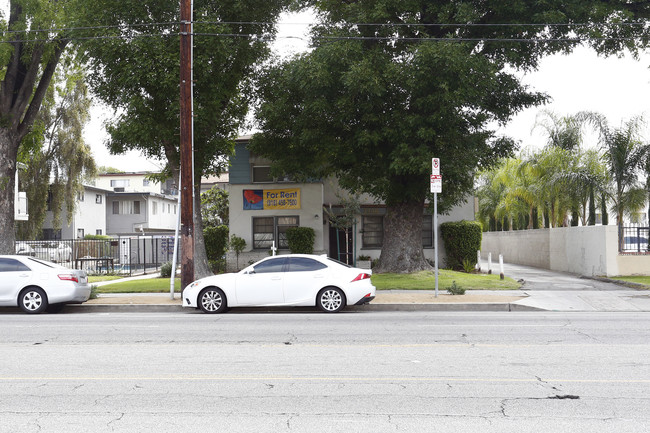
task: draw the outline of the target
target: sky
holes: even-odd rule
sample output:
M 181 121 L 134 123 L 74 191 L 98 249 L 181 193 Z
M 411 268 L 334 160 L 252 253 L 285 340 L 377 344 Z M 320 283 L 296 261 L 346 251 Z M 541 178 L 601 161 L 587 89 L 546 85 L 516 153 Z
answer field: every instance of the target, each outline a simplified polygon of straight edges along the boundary
M 579 48 L 569 55 L 556 55 L 543 58 L 537 71 L 520 75 L 525 83 L 535 90 L 547 93 L 552 99 L 547 105 L 528 109 L 518 114 L 504 127 L 499 129 L 497 133 L 510 136 L 517 140 L 522 148 L 539 148 L 545 144 L 546 138 L 542 128 L 533 128 L 538 114 L 543 110 L 549 110 L 560 116 L 569 115 L 585 110 L 598 112 L 606 116 L 612 126 L 618 126 L 624 121 L 634 116 L 645 115 L 650 125 L 650 51 L 643 53 L 638 61 L 627 55 L 620 57 L 599 57 L 589 48 Z M 98 165 L 107 165 L 127 171 L 155 171 L 161 166 L 161 162 L 145 160 L 137 151 L 117 156 L 110 155 L 104 144 L 106 137 L 102 122 L 111 118 L 111 110 L 98 106 L 92 110 L 92 119 L 86 128 L 85 139 L 92 149 Z M 277 40 L 273 50 L 282 57 L 303 51 L 307 48 L 307 28 L 313 18 L 309 13 L 284 15 L 280 22 Z M 585 146 L 597 146 L 595 135 L 587 133 Z M 650 128 L 646 128 L 644 134 L 645 141 L 650 141 Z

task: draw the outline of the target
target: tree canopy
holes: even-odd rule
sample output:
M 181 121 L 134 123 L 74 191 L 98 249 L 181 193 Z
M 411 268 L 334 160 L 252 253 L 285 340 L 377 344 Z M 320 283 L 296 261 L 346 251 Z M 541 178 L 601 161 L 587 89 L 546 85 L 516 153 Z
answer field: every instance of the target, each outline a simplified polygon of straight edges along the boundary
M 106 126 L 109 136 L 108 146 L 114 154 L 137 148 L 147 157 L 167 161 L 166 175 L 178 177 L 179 161 L 180 106 L 179 99 L 179 2 L 128 0 L 97 0 L 90 3 L 85 13 L 89 26 L 109 26 L 102 30 L 109 38 L 82 40 L 83 58 L 90 68 L 89 82 L 92 89 L 99 99 L 116 109 L 117 118 Z M 274 33 L 274 24 L 279 14 L 289 2 L 285 0 L 237 0 L 225 2 L 194 0 L 193 67 L 194 95 L 193 108 L 195 208 L 200 209 L 200 177 L 209 174 L 217 174 L 223 170 L 227 155 L 233 152 L 234 140 L 245 121 L 251 99 L 253 79 L 261 62 L 269 53 L 269 39 Z M 209 271 L 202 243 L 202 224 L 200 212 L 195 212 L 195 274 L 204 277 Z M 88 34 L 93 36 L 97 29 L 88 29 Z
M 57 66 L 68 43 L 65 29 L 69 14 L 71 1 L 64 0 L 53 2 L 42 0 L 10 0 L 9 5 L 9 16 L 0 20 L 1 37 L 0 50 L 0 254 L 11 254 L 15 252 L 14 197 L 15 176 L 18 151 L 22 141 L 31 131 L 49 87 Z M 42 29 L 51 29 L 44 33 Z
M 355 193 L 368 192 L 388 205 L 384 224 L 384 243 L 377 271 L 407 272 L 427 268 L 421 249 L 421 216 L 428 191 L 431 157 L 440 157 L 444 192 L 439 196 L 441 213 L 464 201 L 473 188 L 475 170 L 492 166 L 498 159 L 512 154 L 516 146 L 512 140 L 495 135 L 495 126 L 506 123 L 519 110 L 545 102 L 546 96 L 521 84 L 512 68 L 534 69 L 542 56 L 560 51 L 570 52 L 577 43 L 569 38 L 587 40 L 601 53 L 610 54 L 626 48 L 634 51 L 648 42 L 644 25 L 618 25 L 614 23 L 644 23 L 650 11 L 650 4 L 619 1 L 556 1 L 544 2 L 484 0 L 452 2 L 390 0 L 357 2 L 313 1 L 321 20 L 312 33 L 312 50 L 268 69 L 261 88 L 262 103 L 256 115 L 263 133 L 254 136 L 252 150 L 273 160 L 275 173 L 286 172 L 299 178 L 336 175 L 342 186 Z

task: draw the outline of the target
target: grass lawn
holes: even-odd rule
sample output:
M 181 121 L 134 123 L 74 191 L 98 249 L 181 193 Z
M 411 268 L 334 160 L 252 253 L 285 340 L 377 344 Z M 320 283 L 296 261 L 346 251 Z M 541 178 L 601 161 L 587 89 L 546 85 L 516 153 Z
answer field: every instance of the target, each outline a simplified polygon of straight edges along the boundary
M 151 278 L 149 279 L 135 280 L 104 285 L 97 288 L 97 293 L 169 293 L 170 289 L 170 278 Z M 175 292 L 180 292 L 180 278 L 175 278 Z
M 650 276 L 627 276 L 623 277 L 617 277 L 611 278 L 617 280 L 630 282 L 635 283 L 642 284 L 647 286 L 646 289 L 650 289 Z
M 446 270 L 439 270 L 439 290 L 445 290 L 455 281 L 458 286 L 470 290 L 512 290 L 517 289 L 521 286 L 517 281 L 507 277 L 502 281 L 498 274 L 470 274 Z M 398 289 L 421 290 L 431 290 L 435 289 L 435 273 L 427 270 L 412 274 L 373 274 L 371 280 L 374 286 L 379 290 Z
M 471 274 L 446 270 L 439 270 L 439 290 L 445 290 L 455 281 L 458 286 L 470 290 L 511 290 L 520 288 L 520 284 L 510 278 L 500 280 L 499 275 Z M 431 290 L 435 289 L 435 274 L 429 270 L 412 274 L 373 274 L 372 282 L 378 290 L 396 289 Z M 147 279 L 135 280 L 104 285 L 97 288 L 97 293 L 169 293 L 169 278 L 152 278 Z M 180 278 L 175 278 L 175 291 L 180 291 Z

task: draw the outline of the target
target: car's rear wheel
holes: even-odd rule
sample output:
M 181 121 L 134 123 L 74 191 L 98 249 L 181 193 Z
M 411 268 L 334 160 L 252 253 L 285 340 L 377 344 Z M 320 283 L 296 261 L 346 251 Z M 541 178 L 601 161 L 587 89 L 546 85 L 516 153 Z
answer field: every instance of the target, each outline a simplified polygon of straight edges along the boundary
M 319 292 L 317 296 L 317 305 L 320 310 L 329 313 L 333 313 L 338 312 L 344 308 L 346 304 L 346 299 L 344 293 L 339 289 L 335 287 L 326 287 Z
M 198 298 L 198 305 L 201 310 L 206 313 L 224 313 L 227 309 L 227 300 L 225 295 L 222 290 L 215 287 L 208 287 L 200 292 Z
M 18 305 L 25 313 L 32 314 L 36 314 L 41 313 L 47 309 L 48 305 L 47 297 L 44 291 L 37 287 L 28 287 L 19 293 L 18 301 Z

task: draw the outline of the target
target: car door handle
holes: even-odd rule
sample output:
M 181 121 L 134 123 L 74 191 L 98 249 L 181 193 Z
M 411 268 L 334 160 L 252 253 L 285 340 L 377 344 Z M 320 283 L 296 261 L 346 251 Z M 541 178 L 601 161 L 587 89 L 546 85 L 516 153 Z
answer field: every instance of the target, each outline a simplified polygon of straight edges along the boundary
M 29 277 L 29 274 L 20 274 L 19 277 Z
M 279 280 L 282 278 L 280 277 L 271 277 L 271 280 Z
M 322 278 L 325 276 L 322 274 L 316 274 L 315 273 L 314 278 Z

